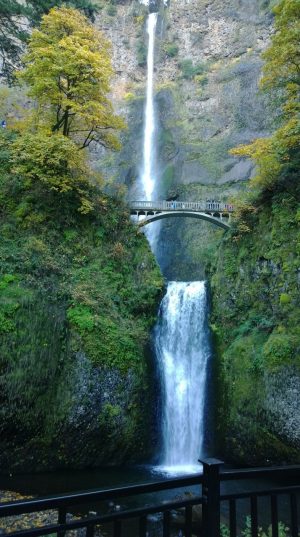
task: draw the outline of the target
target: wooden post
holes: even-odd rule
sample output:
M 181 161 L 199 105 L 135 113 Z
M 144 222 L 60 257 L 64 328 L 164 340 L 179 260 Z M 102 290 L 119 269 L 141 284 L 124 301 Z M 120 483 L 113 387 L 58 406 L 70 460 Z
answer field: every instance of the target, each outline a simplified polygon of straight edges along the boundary
M 202 492 L 203 502 L 202 506 L 203 528 L 203 535 L 206 537 L 220 537 L 220 467 L 223 463 L 221 460 L 211 458 L 200 461 L 203 465 L 203 483 Z

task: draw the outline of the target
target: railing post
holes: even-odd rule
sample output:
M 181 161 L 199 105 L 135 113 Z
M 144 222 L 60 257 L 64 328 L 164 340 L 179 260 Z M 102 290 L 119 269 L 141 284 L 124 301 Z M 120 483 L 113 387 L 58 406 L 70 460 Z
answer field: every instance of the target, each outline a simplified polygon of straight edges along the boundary
M 203 536 L 206 537 L 220 537 L 220 467 L 223 463 L 221 460 L 211 458 L 200 461 L 203 465 L 203 478 L 202 495 L 203 499 L 202 508 Z
M 65 507 L 60 507 L 58 511 L 58 524 L 66 524 L 67 511 Z M 66 533 L 66 531 L 60 531 L 57 533 L 57 537 L 65 537 Z

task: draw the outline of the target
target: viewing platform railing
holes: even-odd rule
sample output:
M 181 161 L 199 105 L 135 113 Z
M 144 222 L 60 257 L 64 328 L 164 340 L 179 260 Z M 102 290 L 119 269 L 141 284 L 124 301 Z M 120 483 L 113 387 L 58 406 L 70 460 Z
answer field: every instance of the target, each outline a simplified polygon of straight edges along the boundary
M 235 537 L 242 532 L 238 524 L 239 500 L 248 500 L 250 521 L 249 536 L 254 537 L 261 537 L 259 518 L 261 498 L 265 498 L 269 506 L 269 529 L 267 535 L 271 537 L 282 537 L 282 528 L 280 524 L 279 508 L 283 496 L 288 504 L 288 527 L 285 534 L 291 537 L 299 537 L 300 466 L 291 466 L 221 471 L 222 462 L 215 459 L 206 459 L 203 463 L 203 473 L 186 477 L 105 490 L 95 490 L 0 504 L 0 528 L 5 528 L 5 518 L 30 513 L 37 513 L 54 510 L 57 516 L 56 522 L 34 528 L 8 532 L 13 537 L 28 537 L 54 535 L 61 537 L 67 536 L 68 531 L 85 529 L 85 537 L 102 536 L 109 525 L 111 537 L 124 537 L 124 526 L 128 520 L 136 520 L 136 530 L 131 530 L 130 537 L 174 537 L 173 513 L 182 510 L 184 519 L 182 532 L 175 534 L 184 537 L 219 537 L 221 507 L 225 505 L 228 514 L 226 524 L 228 537 Z M 173 490 L 177 490 L 177 497 L 171 499 L 161 499 L 150 504 L 144 495 Z M 107 501 L 116 500 L 119 504 L 121 499 L 125 502 L 130 500 L 131 506 L 136 498 L 143 507 L 124 507 L 109 513 Z M 151 533 L 151 517 L 155 514 L 160 514 L 160 528 Z M 202 523 L 195 524 L 194 506 L 202 505 Z M 235 492 L 226 491 L 225 483 L 235 481 Z M 267 479 L 270 484 L 264 488 L 257 482 L 262 479 Z M 83 514 L 88 508 L 97 504 L 96 511 Z M 245 482 L 241 490 L 237 490 L 237 482 Z M 69 512 L 78 514 L 76 519 L 68 517 Z M 193 491 L 186 494 L 181 490 L 192 487 Z M 245 487 L 249 481 L 253 484 L 247 491 Z

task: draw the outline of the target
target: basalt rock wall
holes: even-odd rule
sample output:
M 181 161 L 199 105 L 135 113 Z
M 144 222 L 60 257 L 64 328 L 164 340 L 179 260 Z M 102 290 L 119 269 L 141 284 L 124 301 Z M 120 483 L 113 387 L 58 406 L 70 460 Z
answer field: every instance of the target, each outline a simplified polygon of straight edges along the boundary
M 237 0 L 172 0 L 168 3 L 159 2 L 155 62 L 156 152 L 158 182 L 156 198 L 176 197 L 183 200 L 214 199 L 227 199 L 241 189 L 254 172 L 253 163 L 230 156 L 228 150 L 237 145 L 268 134 L 272 128 L 273 118 L 269 111 L 267 98 L 259 92 L 258 87 L 262 64 L 261 53 L 267 46 L 272 32 L 272 18 L 270 2 L 262 0 L 247 1 Z M 145 93 L 147 40 L 146 31 L 147 7 L 136 0 L 117 4 L 113 13 L 104 5 L 96 21 L 97 26 L 103 30 L 113 43 L 113 61 L 116 73 L 113 89 L 115 103 L 127 120 L 128 129 L 123 136 L 123 149 L 119 155 L 111 154 L 99 165 L 110 183 L 109 188 L 124 191 L 124 184 L 131 200 L 142 196 L 139 180 L 142 156 L 144 99 Z M 220 232 L 209 224 L 170 219 L 161 224 L 163 252 L 158 252 L 158 260 L 167 278 L 186 279 L 186 275 L 192 273 L 195 279 L 203 277 L 205 263 L 220 236 Z M 96 167 L 100 161 L 98 153 L 94 153 L 93 157 Z M 166 254 L 166 247 L 171 243 L 173 248 Z

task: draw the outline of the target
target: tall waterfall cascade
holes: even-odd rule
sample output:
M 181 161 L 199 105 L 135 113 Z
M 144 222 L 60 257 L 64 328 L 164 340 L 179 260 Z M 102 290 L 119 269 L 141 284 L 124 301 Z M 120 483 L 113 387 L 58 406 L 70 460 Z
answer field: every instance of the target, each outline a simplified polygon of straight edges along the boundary
M 144 132 L 143 161 L 142 184 L 146 200 L 152 200 L 155 183 L 154 158 L 154 143 L 155 121 L 154 109 L 153 90 L 154 66 L 154 55 L 155 33 L 157 21 L 157 13 L 150 13 L 148 19 L 147 27 L 148 37 L 147 70 L 147 80 L 146 103 L 145 111 Z
M 144 116 L 143 156 L 143 165 L 141 177 L 141 186 L 143 193 L 143 199 L 150 201 L 154 199 L 155 195 L 156 178 L 155 167 L 155 117 L 153 89 L 154 83 L 154 65 L 155 43 L 155 35 L 157 23 L 157 13 L 150 13 L 147 22 L 148 45 L 147 62 L 147 78 L 146 101 Z M 145 233 L 147 237 L 154 255 L 157 251 L 157 242 L 159 237 L 160 223 L 157 222 L 146 229 Z
M 161 456 L 160 465 L 156 470 L 174 474 L 200 470 L 197 462 L 202 453 L 205 436 L 205 403 L 208 365 L 210 353 L 207 320 L 207 304 L 205 282 L 169 282 L 166 295 L 161 303 L 158 323 L 155 329 L 155 345 L 160 374 L 162 394 L 162 434 L 163 452 Z M 153 90 L 154 85 L 155 35 L 157 23 L 157 13 L 150 13 L 147 20 L 148 43 L 147 66 L 147 84 L 144 123 L 143 161 L 140 182 L 144 198 L 150 201 L 155 199 L 157 188 L 157 176 L 155 166 L 155 141 L 156 127 Z M 155 255 L 158 246 L 160 222 L 147 226 L 146 234 Z
M 155 330 L 155 344 L 159 367 L 163 393 L 162 412 L 163 453 L 161 459 L 161 464 L 168 471 L 188 471 L 194 469 L 203 450 L 205 435 L 205 407 L 207 378 L 210 354 L 209 336 L 207 318 L 207 302 L 205 282 L 169 282 L 166 294 L 160 306 L 159 320 Z

